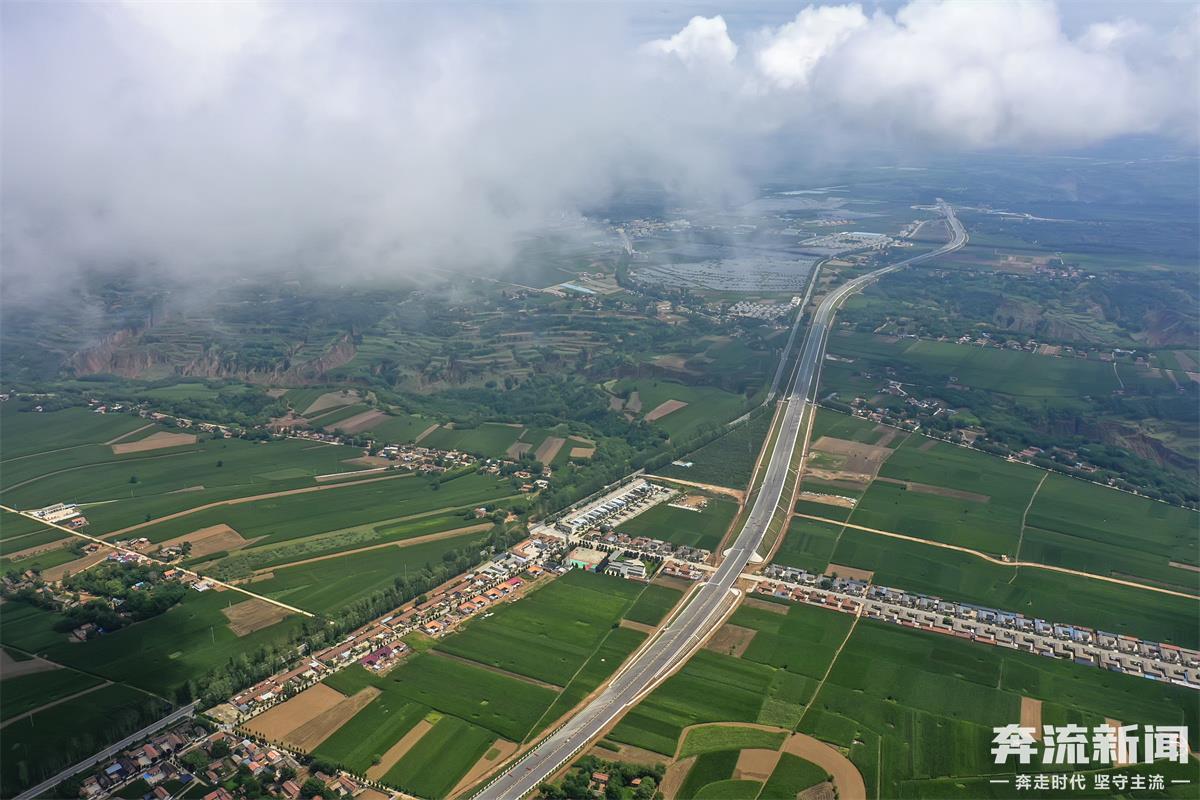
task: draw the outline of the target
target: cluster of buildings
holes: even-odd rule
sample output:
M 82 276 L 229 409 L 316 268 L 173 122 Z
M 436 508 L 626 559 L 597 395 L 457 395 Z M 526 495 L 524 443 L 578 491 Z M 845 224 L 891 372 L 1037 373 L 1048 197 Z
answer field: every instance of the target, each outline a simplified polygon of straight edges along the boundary
M 940 598 L 871 584 L 859 578 L 816 575 L 804 570 L 771 564 L 762 571 L 765 579 L 754 588 L 758 593 L 827 608 L 990 645 L 1022 650 L 1047 657 L 1072 660 L 1077 663 L 1200 689 L 1200 652 L 1169 644 L 1146 641 L 1129 636 L 1027 617 L 1019 613 L 944 600 Z
M 677 491 L 650 483 L 641 477 L 619 487 L 563 517 L 554 526 L 556 530 L 568 536 L 577 536 L 601 526 L 614 527 L 625 521 L 674 496 Z
M 784 317 L 798 305 L 800 298 L 796 296 L 791 304 L 744 301 L 739 301 L 729 306 L 725 311 L 728 316 L 758 319 L 768 321 L 774 321 Z
M 174 757 L 179 753 L 204 740 L 208 733 L 202 726 L 190 719 L 123 751 L 114 758 L 99 763 L 91 774 L 83 779 L 79 796 L 86 798 L 99 798 L 115 792 L 128 784 L 141 779 L 147 784 L 156 800 L 166 800 L 173 795 L 166 785 L 190 786 L 195 779 L 189 771 L 176 763 Z
M 546 575 L 566 548 L 561 541 L 548 537 L 531 537 L 493 558 L 473 571 L 428 593 L 424 602 L 411 601 L 395 611 L 356 630 L 340 642 L 303 659 L 300 664 L 271 676 L 230 698 L 230 721 L 241 721 L 263 711 L 312 685 L 345 666 L 357 663 L 374 672 L 387 672 L 412 651 L 401 638 L 415 631 L 437 637 L 451 631 L 465 620 L 515 596 L 525 585 Z M 221 711 L 214 710 L 214 716 L 222 717 Z
M 600 545 L 634 552 L 647 557 L 662 560 L 672 559 L 695 563 L 706 562 L 711 555 L 710 550 L 675 544 L 647 536 L 632 536 L 620 531 L 591 531 L 584 537 L 586 541 Z
M 78 529 L 87 525 L 88 521 L 79 510 L 77 505 L 68 503 L 57 503 L 30 512 L 34 517 L 50 523 L 63 525 L 70 528 Z

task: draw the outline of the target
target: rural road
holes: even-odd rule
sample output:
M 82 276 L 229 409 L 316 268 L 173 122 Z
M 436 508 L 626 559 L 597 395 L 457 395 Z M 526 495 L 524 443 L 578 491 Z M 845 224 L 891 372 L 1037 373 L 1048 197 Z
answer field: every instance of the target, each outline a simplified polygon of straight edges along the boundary
M 938 207 L 952 227 L 955 236 L 947 245 L 853 279 L 826 296 L 818 306 L 796 368 L 796 379 L 787 398 L 780 431 L 761 489 L 743 528 L 717 570 L 696 591 L 693 598 L 656 638 L 638 652 L 593 701 L 475 795 L 486 800 L 517 800 L 529 794 L 679 665 L 710 632 L 733 597 L 735 581 L 759 546 L 784 491 L 790 465 L 810 395 L 815 391 L 823 353 L 837 307 L 849 296 L 880 277 L 910 265 L 929 260 L 961 248 L 968 239 L 951 206 L 939 201 Z
M 186 717 L 193 716 L 199 702 L 195 702 L 180 708 L 146 727 L 130 735 L 84 760 L 64 770 L 55 776 L 17 795 L 13 800 L 30 800 L 43 795 L 55 788 L 58 784 L 85 769 L 116 754 L 130 745 L 147 737 L 156 731 Z

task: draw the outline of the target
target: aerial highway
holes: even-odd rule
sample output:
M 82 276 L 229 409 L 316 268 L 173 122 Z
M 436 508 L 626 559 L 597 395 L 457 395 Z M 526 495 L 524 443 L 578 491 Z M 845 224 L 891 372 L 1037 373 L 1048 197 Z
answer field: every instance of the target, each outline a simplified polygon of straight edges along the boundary
M 735 583 L 759 547 L 786 488 L 788 473 L 808 402 L 815 390 L 827 338 L 838 306 L 850 295 L 888 273 L 955 251 L 965 244 L 968 236 L 949 205 L 939 200 L 938 206 L 954 233 L 950 242 L 937 250 L 921 254 L 855 278 L 825 296 L 815 312 L 796 367 L 795 378 L 786 397 L 781 430 L 767 467 L 763 483 L 744 525 L 716 571 L 698 587 L 690 600 L 657 636 L 651 639 L 591 702 L 483 788 L 476 796 L 488 800 L 517 800 L 529 794 L 684 661 L 713 630 L 736 599 Z

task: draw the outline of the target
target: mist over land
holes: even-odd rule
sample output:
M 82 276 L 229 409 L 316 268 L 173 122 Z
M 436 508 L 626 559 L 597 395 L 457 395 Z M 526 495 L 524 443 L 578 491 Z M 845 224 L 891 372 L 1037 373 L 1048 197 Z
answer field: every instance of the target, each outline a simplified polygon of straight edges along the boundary
M 1195 9 L 1152 7 L 1140 19 L 1099 5 L 1092 20 L 1075 7 L 1032 2 L 999 4 L 769 5 L 693 16 L 683 6 L 553 5 L 264 4 L 21 4 L 4 9 L 3 258 L 5 295 L 15 299 L 90 269 L 144 269 L 185 281 L 291 270 L 336 271 L 339 278 L 424 275 L 428 269 L 491 270 L 510 262 L 523 236 L 577 219 L 628 187 L 652 185 L 685 202 L 736 204 L 754 196 L 756 183 L 782 166 L 852 163 L 866 149 L 892 159 L 981 151 L 1050 152 L 1094 146 L 1122 137 L 1145 136 L 1187 144 L 1196 138 L 1197 14 Z

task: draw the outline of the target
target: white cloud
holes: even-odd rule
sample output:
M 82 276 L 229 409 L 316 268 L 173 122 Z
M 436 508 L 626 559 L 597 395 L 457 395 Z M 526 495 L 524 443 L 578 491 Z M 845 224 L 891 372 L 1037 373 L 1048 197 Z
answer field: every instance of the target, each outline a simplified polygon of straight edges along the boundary
M 707 67 L 728 65 L 733 63 L 739 49 L 729 36 L 725 20 L 720 15 L 709 18 L 694 16 L 683 29 L 668 39 L 659 39 L 647 43 L 646 49 L 651 52 L 678 57 L 682 62 L 690 66 L 699 65 Z
M 807 7 L 781 24 L 744 35 L 740 49 L 723 16 L 694 17 L 674 35 L 643 44 L 617 5 L 326 4 L 283 3 L 9 4 L 0 33 L 4 88 L 0 118 L 0 251 L 5 275 L 52 275 L 82 263 L 150 263 L 197 274 L 295 264 L 335 267 L 339 275 L 441 266 L 480 268 L 505 262 L 515 238 L 551 217 L 603 201 L 624 181 L 655 181 L 707 200 L 742 189 L 741 159 L 822 157 L 821 145 L 854 146 L 1071 147 L 1142 131 L 1196 137 L 1199 11 L 1171 32 L 1098 20 L 1075 37 L 1066 32 L 1053 5 L 1035 2 L 915 2 L 892 13 L 865 14 L 858 5 Z M 756 146 L 775 133 L 808 145 L 779 152 Z
M 810 6 L 802 10 L 794 20 L 768 33 L 755 54 L 758 69 L 767 80 L 776 87 L 789 89 L 805 87 L 815 66 L 857 30 L 869 23 L 858 4 L 842 6 Z
M 1175 129 L 1196 111 L 1196 64 L 1194 54 L 1183 60 L 1154 55 L 1154 47 L 1120 48 L 1121 41 L 1149 36 L 1144 28 L 1128 21 L 1092 24 L 1077 40 L 1066 35 L 1054 4 L 1032 0 L 985 3 L 920 0 L 901 7 L 893 16 L 880 11 L 868 18 L 857 5 L 807 7 L 792 22 L 760 32 L 753 58 L 761 81 L 806 113 L 818 112 L 826 124 L 843 130 L 882 131 L 900 139 L 926 139 L 938 144 L 968 147 L 1029 146 L 1041 148 L 1084 145 L 1117 136 Z

